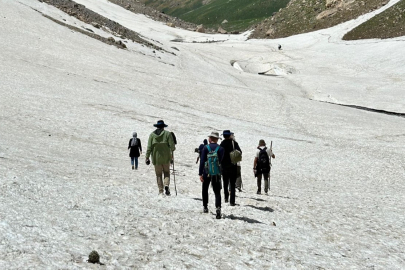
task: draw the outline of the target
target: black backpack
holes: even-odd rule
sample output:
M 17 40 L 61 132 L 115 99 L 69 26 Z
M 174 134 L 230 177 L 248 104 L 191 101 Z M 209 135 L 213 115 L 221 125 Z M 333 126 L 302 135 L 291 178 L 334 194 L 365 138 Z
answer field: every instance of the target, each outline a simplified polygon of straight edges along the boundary
M 269 156 L 267 152 L 267 147 L 262 148 L 264 149 L 257 148 L 260 150 L 256 168 L 258 173 L 269 173 L 270 171 L 270 160 Z
M 177 140 L 175 135 L 172 131 L 171 134 L 173 138 L 174 144 L 177 145 Z

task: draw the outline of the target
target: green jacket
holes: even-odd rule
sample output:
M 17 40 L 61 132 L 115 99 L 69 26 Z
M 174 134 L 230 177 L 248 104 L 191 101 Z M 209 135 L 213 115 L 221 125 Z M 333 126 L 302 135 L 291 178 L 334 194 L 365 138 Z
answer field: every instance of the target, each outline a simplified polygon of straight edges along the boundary
M 157 129 L 150 134 L 147 147 L 146 158 L 147 159 L 152 156 L 151 160 L 153 165 L 159 165 L 166 164 L 170 163 L 172 157 L 172 153 L 175 149 L 175 146 L 172 134 L 169 132 L 162 129 Z

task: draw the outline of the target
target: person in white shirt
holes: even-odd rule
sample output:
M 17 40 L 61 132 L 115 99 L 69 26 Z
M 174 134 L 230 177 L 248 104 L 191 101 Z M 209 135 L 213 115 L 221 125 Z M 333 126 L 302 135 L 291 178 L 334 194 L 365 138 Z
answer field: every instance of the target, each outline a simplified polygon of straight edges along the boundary
M 259 145 L 257 149 L 256 156 L 254 160 L 254 164 L 253 168 L 255 176 L 256 178 L 257 176 L 257 185 L 258 187 L 257 194 L 261 194 L 261 181 L 264 176 L 264 184 L 265 182 L 264 190 L 266 194 L 267 195 L 269 188 L 269 175 L 271 167 L 270 162 L 270 158 L 275 158 L 275 156 L 271 149 L 266 147 L 266 142 L 262 139 L 260 140 L 259 141 Z

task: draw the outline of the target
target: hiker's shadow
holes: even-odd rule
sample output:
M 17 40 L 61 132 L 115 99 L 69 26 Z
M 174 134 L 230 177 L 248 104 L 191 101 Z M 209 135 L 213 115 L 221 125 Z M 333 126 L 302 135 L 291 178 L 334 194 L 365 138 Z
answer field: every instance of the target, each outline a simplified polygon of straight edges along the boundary
M 261 224 L 263 223 L 257 220 L 253 219 L 252 219 L 245 217 L 241 217 L 235 216 L 231 214 L 232 215 L 225 215 L 224 218 L 228 218 L 232 220 L 239 220 L 249 223 L 257 223 Z
M 266 201 L 266 200 L 258 198 L 248 197 L 244 197 L 246 198 L 258 201 L 262 202 Z
M 270 212 L 274 212 L 275 211 L 271 208 L 266 206 L 267 207 L 260 207 L 251 205 L 247 205 L 245 206 L 251 207 L 258 210 Z

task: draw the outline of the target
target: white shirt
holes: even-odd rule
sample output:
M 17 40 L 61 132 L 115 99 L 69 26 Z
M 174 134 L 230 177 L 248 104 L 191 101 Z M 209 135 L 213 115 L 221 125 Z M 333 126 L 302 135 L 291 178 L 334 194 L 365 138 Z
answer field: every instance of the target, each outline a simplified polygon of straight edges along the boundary
M 269 148 L 267 148 L 266 151 L 269 157 L 271 158 L 273 154 L 272 150 Z M 259 158 L 259 155 L 260 151 L 258 148 L 256 152 L 256 157 Z M 261 150 L 265 148 L 267 146 L 261 146 L 259 147 Z

